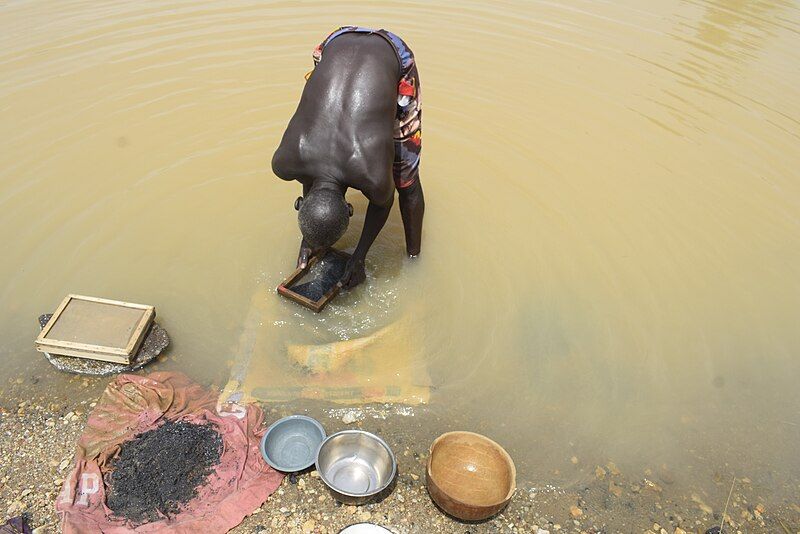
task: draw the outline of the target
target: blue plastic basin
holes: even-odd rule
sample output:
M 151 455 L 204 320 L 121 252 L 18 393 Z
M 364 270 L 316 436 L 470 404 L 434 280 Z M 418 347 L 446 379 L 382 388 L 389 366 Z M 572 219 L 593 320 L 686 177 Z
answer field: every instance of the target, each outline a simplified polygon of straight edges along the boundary
M 283 472 L 298 472 L 306 469 L 315 463 L 317 449 L 326 436 L 325 430 L 319 422 L 312 418 L 301 415 L 293 415 L 278 420 L 270 426 L 261 441 L 260 447 L 263 458 L 272 467 Z

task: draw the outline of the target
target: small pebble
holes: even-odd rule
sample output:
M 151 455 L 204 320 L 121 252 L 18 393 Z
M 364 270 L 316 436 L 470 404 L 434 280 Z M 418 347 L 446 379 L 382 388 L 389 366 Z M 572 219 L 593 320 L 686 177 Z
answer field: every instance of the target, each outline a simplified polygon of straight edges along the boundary
M 358 519 L 365 522 L 371 519 L 372 515 L 369 511 L 365 511 L 358 514 Z
M 354 413 L 352 412 L 347 412 L 342 418 L 342 422 L 346 424 L 350 424 L 355 423 L 358 419 Z
M 595 470 L 595 475 L 597 479 L 604 479 L 606 475 L 606 470 L 599 466 L 597 466 Z

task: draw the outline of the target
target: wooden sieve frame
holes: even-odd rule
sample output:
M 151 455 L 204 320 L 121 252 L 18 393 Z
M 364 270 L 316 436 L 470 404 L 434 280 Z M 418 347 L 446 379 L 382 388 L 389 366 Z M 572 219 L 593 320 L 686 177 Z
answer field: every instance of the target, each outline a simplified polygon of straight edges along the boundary
M 35 342 L 36 349 L 41 352 L 46 352 L 61 355 L 78 357 L 124 364 L 129 364 L 132 356 L 136 354 L 155 316 L 155 310 L 153 306 L 73 294 L 69 294 L 61 303 L 38 336 Z M 134 309 L 143 310 L 142 316 L 134 328 L 125 347 L 114 347 L 53 339 L 47 338 L 50 331 L 73 300 L 78 300 Z
M 287 277 L 277 288 L 277 292 L 282 296 L 318 313 L 338 294 L 341 289 L 340 283 L 336 284 L 329 290 L 318 300 L 314 301 L 300 294 L 295 292 L 289 287 L 299 280 L 323 257 L 329 252 L 344 259 L 349 260 L 351 255 L 345 252 L 334 249 L 330 249 L 327 251 L 313 256 L 308 262 L 305 268 L 298 268 Z

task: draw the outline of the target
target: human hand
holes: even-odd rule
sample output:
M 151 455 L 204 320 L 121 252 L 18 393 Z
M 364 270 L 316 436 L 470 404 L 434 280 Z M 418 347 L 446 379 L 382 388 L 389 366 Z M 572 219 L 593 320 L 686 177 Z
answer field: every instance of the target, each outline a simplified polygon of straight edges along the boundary
M 348 261 L 344 274 L 339 283 L 340 287 L 347 289 L 353 288 L 365 281 L 366 277 L 364 261 L 363 259 L 355 256 L 352 256 Z
M 315 249 L 308 245 L 304 238 L 301 243 L 299 254 L 298 253 L 297 267 L 303 269 L 307 266 L 308 262 L 314 255 L 318 253 L 322 249 Z

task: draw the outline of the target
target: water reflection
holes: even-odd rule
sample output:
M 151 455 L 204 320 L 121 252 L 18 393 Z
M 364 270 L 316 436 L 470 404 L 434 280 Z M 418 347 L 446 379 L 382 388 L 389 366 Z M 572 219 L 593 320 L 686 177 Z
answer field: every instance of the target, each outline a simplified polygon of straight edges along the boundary
M 790 2 L 780 1 L 712 1 L 684 0 L 671 16 L 671 25 L 663 31 L 672 39 L 663 43 L 663 48 L 647 55 L 638 51 L 630 53 L 631 57 L 645 64 L 647 69 L 662 70 L 667 76 L 657 85 L 648 89 L 648 104 L 633 109 L 653 124 L 677 136 L 691 138 L 709 133 L 707 119 L 721 114 L 720 105 L 732 105 L 743 109 L 749 105 L 755 105 L 775 116 L 767 119 L 782 129 L 788 116 L 770 104 L 771 96 L 756 94 L 771 88 L 761 86 L 755 91 L 742 90 L 743 85 L 750 86 L 752 74 L 749 66 L 771 49 L 775 52 L 782 47 L 778 37 L 796 33 L 786 21 L 797 13 L 797 7 Z M 780 77 L 779 66 L 765 60 L 761 67 L 769 70 L 769 76 Z M 661 109 L 654 113 L 653 107 Z
M 746 57 L 754 58 L 757 51 L 763 49 L 765 40 L 775 36 L 785 11 L 794 7 L 791 2 L 776 0 L 709 0 L 699 3 L 705 8 L 702 18 L 696 22 L 696 38 L 713 49 L 722 50 L 731 55 L 739 53 Z M 686 1 L 697 6 L 698 2 Z

